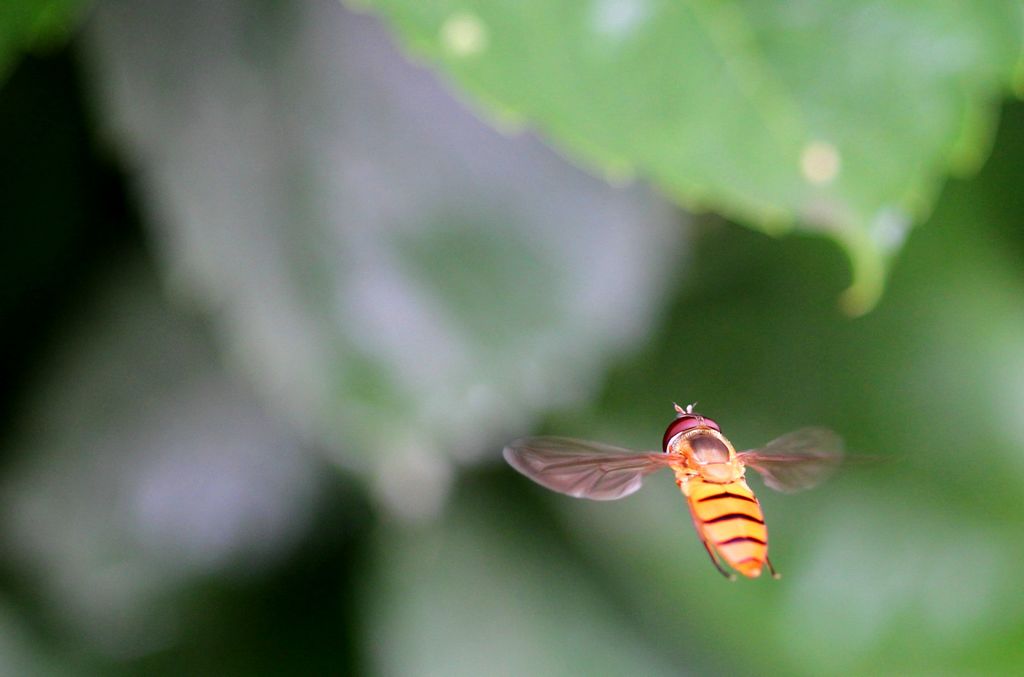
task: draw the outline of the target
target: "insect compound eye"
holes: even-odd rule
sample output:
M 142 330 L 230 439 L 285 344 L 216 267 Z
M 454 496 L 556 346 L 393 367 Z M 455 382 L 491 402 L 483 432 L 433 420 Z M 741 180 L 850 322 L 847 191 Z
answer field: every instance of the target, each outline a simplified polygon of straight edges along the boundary
M 663 451 L 667 451 L 669 441 L 678 434 L 698 427 L 702 424 L 700 417 L 692 415 L 683 415 L 674 420 L 668 427 L 663 438 Z
M 705 426 L 706 426 L 720 432 L 720 428 L 718 424 L 714 421 L 708 418 L 704 418 L 703 422 Z

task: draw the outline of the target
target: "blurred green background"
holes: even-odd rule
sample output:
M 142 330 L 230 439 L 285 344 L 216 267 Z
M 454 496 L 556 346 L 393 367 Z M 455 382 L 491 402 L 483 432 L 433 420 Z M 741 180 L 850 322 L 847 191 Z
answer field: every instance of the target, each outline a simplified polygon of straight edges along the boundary
M 730 2 L 610 0 L 577 3 L 404 1 L 258 3 L 25 1 L 0 13 L 1 382 L 0 397 L 0 675 L 347 674 L 416 675 L 855 674 L 1017 674 L 1024 666 L 1024 595 L 1015 566 L 1024 558 L 1024 169 L 1022 16 L 1020 3 Z M 651 476 L 642 492 L 620 502 L 594 504 L 549 493 L 504 466 L 499 451 L 511 437 L 546 432 L 656 449 L 675 402 L 697 401 L 741 449 L 807 424 L 834 427 L 852 451 L 886 460 L 849 466 L 820 490 L 783 497 L 752 481 L 764 505 L 781 580 L 725 582 L 710 564 L 670 477 Z

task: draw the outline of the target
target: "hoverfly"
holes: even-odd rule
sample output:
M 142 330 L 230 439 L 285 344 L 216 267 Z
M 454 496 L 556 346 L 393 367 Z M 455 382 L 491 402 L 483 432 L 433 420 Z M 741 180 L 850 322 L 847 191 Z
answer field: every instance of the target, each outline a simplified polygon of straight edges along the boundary
M 779 578 L 768 557 L 767 531 L 761 506 L 743 477 L 748 466 L 760 473 L 767 487 L 786 492 L 807 489 L 824 479 L 838 464 L 842 456 L 842 440 L 833 432 L 823 428 L 807 428 L 782 436 L 760 448 L 737 452 L 715 421 L 693 411 L 692 403 L 685 408 L 675 405 L 677 415 L 664 434 L 661 452 L 638 453 L 601 443 L 558 437 L 534 437 L 517 440 L 504 448 L 504 457 L 514 469 L 546 488 L 578 498 L 616 500 L 638 491 L 645 476 L 666 467 L 674 472 L 676 482 L 686 499 L 698 534 L 717 570 L 732 581 L 736 577 L 725 570 L 723 563 L 747 577 L 758 577 L 766 565 L 774 578 Z

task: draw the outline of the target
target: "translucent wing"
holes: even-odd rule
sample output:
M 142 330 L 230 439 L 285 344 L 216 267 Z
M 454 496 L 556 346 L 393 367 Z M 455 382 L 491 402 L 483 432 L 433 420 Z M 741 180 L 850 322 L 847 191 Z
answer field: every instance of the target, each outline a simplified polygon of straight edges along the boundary
M 794 492 L 810 488 L 822 481 L 835 470 L 843 458 L 843 446 L 841 438 L 835 433 L 825 428 L 805 428 L 775 439 L 763 447 L 738 453 L 738 459 L 761 474 L 767 486 L 783 492 Z
M 575 497 L 597 500 L 615 500 L 632 494 L 641 487 L 643 477 L 674 462 L 682 462 L 681 457 L 660 453 L 636 453 L 619 447 L 581 440 L 557 437 L 536 437 L 517 440 L 504 448 L 504 457 L 511 466 L 527 477 L 549 489 Z

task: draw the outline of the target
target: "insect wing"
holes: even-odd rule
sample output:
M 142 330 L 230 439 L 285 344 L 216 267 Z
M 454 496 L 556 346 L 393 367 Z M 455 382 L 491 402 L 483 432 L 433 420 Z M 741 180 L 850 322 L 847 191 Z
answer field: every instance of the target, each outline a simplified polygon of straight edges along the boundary
M 761 474 L 767 486 L 783 492 L 794 492 L 810 488 L 827 478 L 841 462 L 843 457 L 843 446 L 841 438 L 833 431 L 823 428 L 805 428 L 775 439 L 763 447 L 738 453 L 737 457 L 743 464 L 752 468 Z
M 658 453 L 636 453 L 619 447 L 581 440 L 557 437 L 535 437 L 517 440 L 504 448 L 504 457 L 510 465 L 524 475 L 547 488 L 574 497 L 598 500 L 615 500 L 632 494 L 641 487 L 643 477 L 680 460 L 677 456 Z

